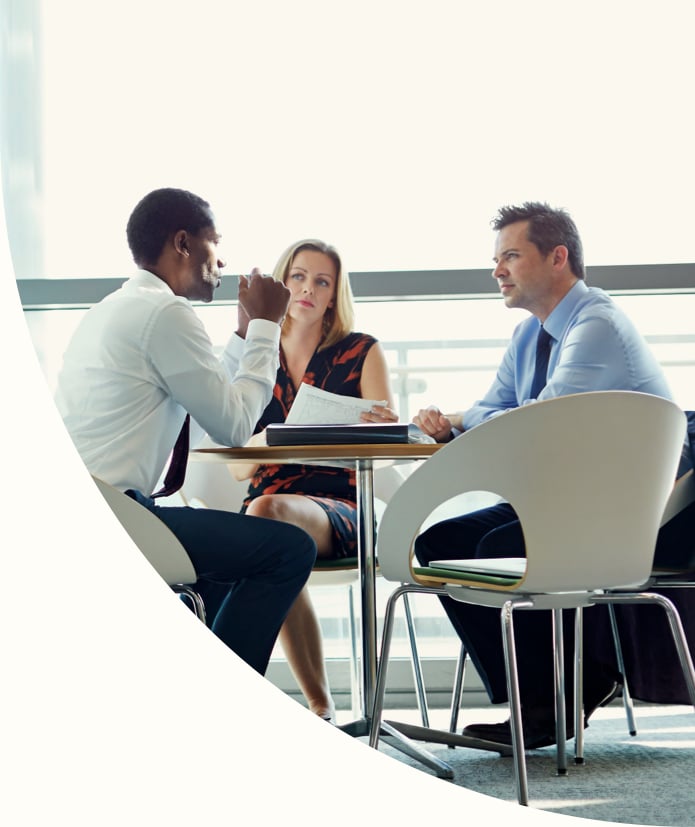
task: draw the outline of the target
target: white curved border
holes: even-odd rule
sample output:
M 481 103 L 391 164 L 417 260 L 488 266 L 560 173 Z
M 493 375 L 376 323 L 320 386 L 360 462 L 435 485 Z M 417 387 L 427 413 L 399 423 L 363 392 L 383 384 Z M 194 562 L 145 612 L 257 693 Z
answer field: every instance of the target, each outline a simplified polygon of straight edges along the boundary
M 446 783 L 383 756 L 326 725 L 244 665 L 180 605 L 142 559 L 97 492 L 64 429 L 45 382 L 22 315 L 11 265 L 3 210 L 0 214 L 0 246 L 5 400 L 1 422 L 7 439 L 3 494 L 6 528 L 3 558 L 5 593 L 1 601 L 5 673 L 3 750 L 14 758 L 4 771 L 3 809 L 13 814 L 12 824 L 40 824 L 69 818 L 71 825 L 232 823 L 257 813 L 258 823 L 351 825 L 380 814 L 409 825 L 458 814 L 495 814 L 519 824 L 550 815 L 503 803 Z

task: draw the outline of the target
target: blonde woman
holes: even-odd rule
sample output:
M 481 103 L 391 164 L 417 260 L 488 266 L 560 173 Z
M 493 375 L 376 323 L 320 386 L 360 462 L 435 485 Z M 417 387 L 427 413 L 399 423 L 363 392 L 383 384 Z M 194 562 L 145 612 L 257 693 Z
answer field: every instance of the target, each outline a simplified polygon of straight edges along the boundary
M 291 299 L 281 333 L 280 362 L 273 397 L 257 425 L 250 444 L 264 443 L 264 428 L 270 423 L 284 422 L 302 382 L 336 393 L 387 402 L 362 415 L 365 422 L 397 421 L 383 349 L 374 337 L 353 331 L 354 307 L 349 279 L 335 248 L 319 240 L 309 239 L 292 244 L 281 257 L 272 275 L 290 289 Z M 319 558 L 356 556 L 356 498 L 354 470 L 296 465 L 230 466 L 237 479 L 250 479 L 249 488 L 242 510 L 249 515 L 270 518 L 302 527 L 316 540 Z M 335 723 L 335 709 L 326 674 L 319 623 L 306 586 L 290 609 L 279 636 L 285 655 L 312 712 Z M 240 318 L 239 336 L 243 338 L 245 321 Z

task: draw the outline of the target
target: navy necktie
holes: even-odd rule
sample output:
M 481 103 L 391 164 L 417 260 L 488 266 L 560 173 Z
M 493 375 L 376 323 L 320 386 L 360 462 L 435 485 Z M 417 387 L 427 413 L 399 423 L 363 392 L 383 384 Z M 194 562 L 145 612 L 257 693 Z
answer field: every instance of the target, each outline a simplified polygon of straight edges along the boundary
M 530 395 L 530 399 L 536 399 L 546 384 L 547 378 L 547 371 L 552 337 L 541 325 L 538 335 L 536 347 L 535 370 Z
M 156 492 L 151 495 L 154 498 L 168 496 L 174 493 L 180 489 L 184 482 L 189 449 L 190 415 L 187 414 L 176 442 L 173 449 L 169 466 L 164 481 L 163 486 Z

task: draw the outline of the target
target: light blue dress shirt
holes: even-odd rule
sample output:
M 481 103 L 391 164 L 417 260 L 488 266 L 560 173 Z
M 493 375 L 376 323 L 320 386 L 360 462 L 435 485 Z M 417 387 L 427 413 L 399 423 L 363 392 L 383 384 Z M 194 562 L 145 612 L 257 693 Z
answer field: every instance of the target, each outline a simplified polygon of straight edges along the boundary
M 629 318 L 602 289 L 588 286 L 580 279 L 547 317 L 544 327 L 553 338 L 545 387 L 537 398 L 541 400 L 575 393 L 603 390 L 629 390 L 647 393 L 671 399 L 671 393 L 661 368 L 642 336 Z M 467 430 L 500 413 L 536 401 L 529 396 L 534 373 L 536 341 L 540 325 L 536 316 L 531 316 L 516 327 L 493 384 L 485 396 L 463 414 L 463 426 Z

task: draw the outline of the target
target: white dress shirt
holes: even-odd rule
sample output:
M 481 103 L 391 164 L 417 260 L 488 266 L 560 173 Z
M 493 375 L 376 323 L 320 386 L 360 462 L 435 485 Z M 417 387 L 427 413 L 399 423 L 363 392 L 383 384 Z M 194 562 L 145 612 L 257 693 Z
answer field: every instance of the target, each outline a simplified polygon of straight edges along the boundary
M 280 325 L 262 319 L 251 320 L 240 359 L 236 342 L 235 358 L 231 360 L 227 347 L 219 360 L 215 355 L 208 335 L 188 300 L 175 295 L 165 282 L 148 271 L 140 270 L 131 279 L 88 311 L 69 343 L 57 384 L 56 402 L 71 437 L 90 472 L 122 490 L 131 488 L 150 495 L 160 478 L 187 413 L 217 443 L 234 446 L 246 443 L 271 397 L 279 361 Z

